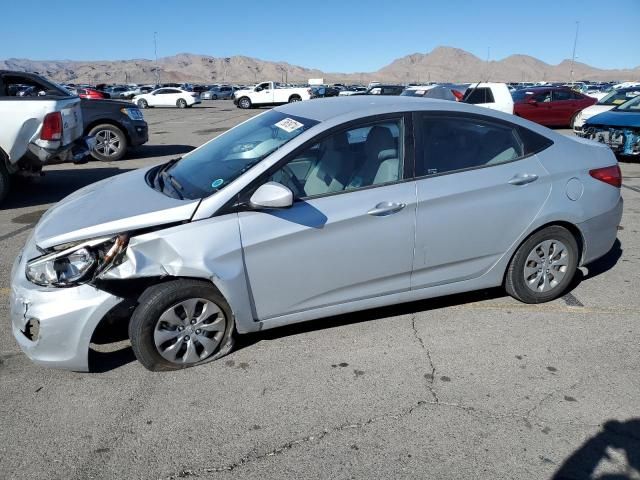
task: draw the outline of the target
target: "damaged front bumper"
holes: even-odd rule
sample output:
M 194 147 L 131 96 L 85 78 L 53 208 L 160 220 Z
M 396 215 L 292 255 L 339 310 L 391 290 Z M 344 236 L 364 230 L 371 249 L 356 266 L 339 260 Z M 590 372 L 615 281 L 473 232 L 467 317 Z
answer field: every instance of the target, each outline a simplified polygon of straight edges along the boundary
M 61 145 L 61 142 L 35 140 L 29 143 L 28 150 L 31 157 L 41 163 L 51 163 L 68 162 L 81 163 L 87 159 L 90 153 L 96 145 L 96 139 L 92 136 L 85 136 L 67 145 Z
M 96 327 L 112 308 L 121 303 L 123 299 L 89 285 L 83 285 L 67 288 L 50 288 L 40 287 L 28 281 L 25 274 L 26 261 L 38 255 L 37 250 L 30 238 L 23 252 L 16 260 L 11 273 L 11 296 L 10 301 L 12 330 L 15 338 L 22 351 L 34 362 L 41 365 L 68 369 L 78 371 L 89 371 L 88 355 L 91 338 Z
M 622 127 L 594 126 L 587 124 L 577 133 L 581 137 L 597 141 L 608 145 L 615 154 L 627 156 L 636 156 L 640 155 L 640 128 Z

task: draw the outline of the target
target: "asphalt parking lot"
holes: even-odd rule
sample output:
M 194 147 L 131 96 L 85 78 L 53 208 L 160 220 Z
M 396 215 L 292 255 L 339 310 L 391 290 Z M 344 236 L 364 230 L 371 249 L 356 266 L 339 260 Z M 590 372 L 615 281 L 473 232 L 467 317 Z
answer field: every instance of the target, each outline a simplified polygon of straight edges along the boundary
M 616 245 L 608 255 L 580 273 L 571 292 L 559 300 L 538 306 L 521 304 L 495 289 L 326 319 L 246 336 L 227 358 L 199 367 L 172 373 L 150 373 L 136 362 L 126 342 L 96 347 L 94 373 L 86 374 L 37 367 L 21 354 L 11 334 L 8 306 L 10 267 L 36 221 L 48 207 L 76 189 L 100 179 L 179 156 L 261 110 L 238 110 L 229 101 L 216 101 L 185 110 L 155 109 L 143 112 L 150 127 L 150 142 L 121 162 L 49 166 L 45 177 L 15 189 L 0 210 L 0 479 L 173 478 L 338 478 L 552 478 L 558 471 L 570 478 L 593 478 L 586 475 L 567 475 L 573 470 L 595 475 L 618 474 L 617 478 L 640 479 L 640 274 L 640 163 L 623 163 L 625 210 Z

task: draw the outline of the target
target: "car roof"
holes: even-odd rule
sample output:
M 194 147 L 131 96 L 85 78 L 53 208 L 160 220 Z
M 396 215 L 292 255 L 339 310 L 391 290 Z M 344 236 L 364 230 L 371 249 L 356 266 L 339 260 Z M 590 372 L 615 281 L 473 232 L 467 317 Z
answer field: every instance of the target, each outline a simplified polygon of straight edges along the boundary
M 446 100 L 426 99 L 420 97 L 363 95 L 365 96 L 351 96 L 324 98 L 286 104 L 274 109 L 285 114 L 294 115 L 322 122 L 338 117 L 344 117 L 346 121 L 373 115 L 424 110 L 445 111 L 452 111 L 487 114 L 492 115 L 492 111 L 471 105 Z

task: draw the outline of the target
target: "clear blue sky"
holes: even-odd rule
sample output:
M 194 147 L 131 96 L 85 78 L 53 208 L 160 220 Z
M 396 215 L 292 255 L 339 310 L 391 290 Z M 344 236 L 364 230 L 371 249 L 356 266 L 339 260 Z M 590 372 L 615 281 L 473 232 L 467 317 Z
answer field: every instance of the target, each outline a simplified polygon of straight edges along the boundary
M 36 0 L 24 3 L 7 0 L 2 2 L 0 24 L 0 58 L 99 60 L 154 58 L 153 32 L 158 31 L 158 53 L 160 57 L 185 52 L 218 56 L 244 55 L 338 72 L 373 71 L 404 55 L 417 52 L 424 53 L 440 45 L 462 48 L 484 59 L 490 46 L 492 61 L 516 53 L 528 54 L 554 64 L 571 57 L 576 21 L 580 21 L 577 54 L 578 60 L 602 68 L 640 67 L 640 0 L 519 0 L 398 1 L 392 0 L 339 1 L 329 0 L 204 1 L 124 0 L 93 2 L 72 0 L 55 2 Z

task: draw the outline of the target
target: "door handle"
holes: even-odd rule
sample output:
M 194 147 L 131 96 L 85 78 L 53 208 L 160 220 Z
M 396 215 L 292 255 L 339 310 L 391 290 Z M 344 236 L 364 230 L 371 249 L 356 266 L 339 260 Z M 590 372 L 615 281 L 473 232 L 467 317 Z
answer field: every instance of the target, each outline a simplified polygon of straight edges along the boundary
M 538 179 L 538 175 L 525 173 L 526 174 L 517 174 L 508 181 L 512 185 L 525 185 L 533 182 Z
M 405 203 L 385 202 L 381 202 L 372 209 L 367 212 L 369 215 L 376 216 L 385 216 L 390 215 L 396 213 L 400 211 L 407 206 Z

